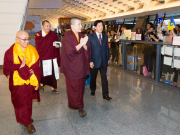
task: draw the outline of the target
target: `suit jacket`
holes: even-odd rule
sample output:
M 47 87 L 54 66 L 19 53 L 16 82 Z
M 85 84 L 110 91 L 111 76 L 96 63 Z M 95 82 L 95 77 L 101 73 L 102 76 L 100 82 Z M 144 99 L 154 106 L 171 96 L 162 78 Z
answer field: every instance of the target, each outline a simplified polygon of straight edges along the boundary
M 108 66 L 109 56 L 108 38 L 108 36 L 106 34 L 102 33 L 102 46 L 100 43 L 96 33 L 91 34 L 89 35 L 89 39 L 88 42 L 91 47 L 91 55 L 90 62 L 93 62 L 94 64 L 94 68 L 98 68 L 101 66 L 101 62 L 105 68 L 106 67 Z

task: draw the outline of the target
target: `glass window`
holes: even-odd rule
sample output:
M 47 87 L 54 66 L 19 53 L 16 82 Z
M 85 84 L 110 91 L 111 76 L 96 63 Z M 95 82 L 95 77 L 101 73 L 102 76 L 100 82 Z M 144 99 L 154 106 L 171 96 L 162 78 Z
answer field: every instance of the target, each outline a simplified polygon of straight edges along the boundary
M 156 19 L 156 15 L 150 15 L 149 21 L 154 21 Z
M 126 18 L 124 24 L 133 24 L 134 22 L 134 17 L 132 18 Z
M 111 21 L 108 21 L 108 24 L 111 24 Z
M 116 24 L 123 24 L 124 20 L 125 19 L 117 19 L 116 22 Z

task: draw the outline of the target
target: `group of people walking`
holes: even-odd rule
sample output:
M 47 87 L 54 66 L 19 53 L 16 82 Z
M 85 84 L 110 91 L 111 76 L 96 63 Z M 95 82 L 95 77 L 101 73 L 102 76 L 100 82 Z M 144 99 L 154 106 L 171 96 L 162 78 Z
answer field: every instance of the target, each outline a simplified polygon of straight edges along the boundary
M 48 85 L 52 87 L 51 89 L 52 93 L 58 94 L 57 87 L 57 81 L 59 78 L 59 66 L 60 68 L 60 72 L 64 74 L 66 83 L 67 94 L 68 100 L 68 107 L 73 109 L 77 109 L 81 117 L 87 116 L 87 112 L 84 109 L 84 105 L 83 98 L 85 87 L 85 78 L 90 72 L 91 76 L 90 86 L 91 92 L 91 96 L 95 96 L 96 86 L 96 81 L 98 70 L 100 71 L 102 84 L 102 98 L 108 100 L 112 99 L 109 95 L 107 76 L 107 70 L 109 59 L 108 36 L 102 33 L 103 29 L 103 21 L 99 20 L 95 21 L 94 25 L 96 30 L 96 32 L 88 36 L 84 36 L 81 32 L 82 27 L 80 18 L 72 18 L 70 21 L 71 30 L 65 34 L 62 40 L 62 45 L 61 56 L 60 51 L 59 41 L 55 33 L 51 31 L 51 27 L 50 22 L 46 20 L 42 22 L 42 30 L 36 34 L 35 40 L 36 48 L 30 45 L 29 44 L 29 34 L 24 31 L 18 31 L 16 35 L 16 42 L 5 52 L 3 70 L 4 75 L 8 77 L 9 75 L 9 87 L 11 94 L 11 99 L 14 106 L 15 113 L 17 122 L 18 122 L 26 126 L 28 133 L 33 133 L 36 131 L 33 125 L 32 112 L 32 99 L 37 99 L 40 103 L 40 94 L 39 90 L 44 91 L 44 86 Z

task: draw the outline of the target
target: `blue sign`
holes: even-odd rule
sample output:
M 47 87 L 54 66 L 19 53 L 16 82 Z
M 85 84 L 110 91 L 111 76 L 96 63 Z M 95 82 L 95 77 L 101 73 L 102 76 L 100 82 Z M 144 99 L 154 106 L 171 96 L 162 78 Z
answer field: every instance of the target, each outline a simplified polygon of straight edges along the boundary
M 158 17 L 163 17 L 164 15 L 164 13 L 158 13 Z
M 162 18 L 158 18 L 158 24 L 163 22 L 163 19 Z

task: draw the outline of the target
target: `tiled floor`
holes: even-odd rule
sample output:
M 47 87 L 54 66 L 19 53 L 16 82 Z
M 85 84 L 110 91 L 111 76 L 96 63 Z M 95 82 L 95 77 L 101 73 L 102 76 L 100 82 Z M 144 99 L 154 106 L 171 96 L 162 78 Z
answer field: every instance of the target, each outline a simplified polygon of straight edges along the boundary
M 41 103 L 33 102 L 33 113 L 34 125 L 37 131 L 34 135 L 180 135 L 180 93 L 172 90 L 168 90 L 146 81 L 139 79 L 121 71 L 111 68 L 110 71 L 109 87 L 110 91 L 110 96 L 113 98 L 112 101 L 107 101 L 102 99 L 101 85 L 100 76 L 98 76 L 97 83 L 97 89 L 95 98 L 90 96 L 90 88 L 86 87 L 84 96 L 85 108 L 88 114 L 87 116 L 83 118 L 79 117 L 78 112 L 74 110 L 70 110 L 67 106 L 67 100 L 64 76 L 61 74 L 60 80 L 58 80 L 58 89 L 60 92 L 59 96 L 52 94 L 48 86 L 45 87 L 45 92 L 41 94 Z M 26 128 L 16 122 L 13 108 L 10 97 L 10 93 L 8 89 L 8 79 L 4 76 L 0 74 L 0 135 L 27 135 Z

